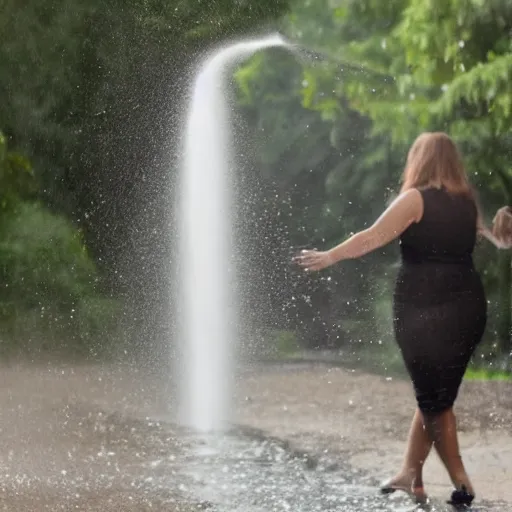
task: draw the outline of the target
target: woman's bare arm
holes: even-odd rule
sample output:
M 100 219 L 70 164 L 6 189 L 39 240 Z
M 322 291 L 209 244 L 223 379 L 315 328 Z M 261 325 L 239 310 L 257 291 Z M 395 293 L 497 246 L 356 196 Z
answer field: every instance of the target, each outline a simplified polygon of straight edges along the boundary
M 397 197 L 371 227 L 352 236 L 349 239 L 328 251 L 328 258 L 334 263 L 342 260 L 358 258 L 388 244 L 393 240 L 397 238 L 413 223 L 421 220 L 423 213 L 423 202 L 421 194 L 417 189 L 411 189 Z

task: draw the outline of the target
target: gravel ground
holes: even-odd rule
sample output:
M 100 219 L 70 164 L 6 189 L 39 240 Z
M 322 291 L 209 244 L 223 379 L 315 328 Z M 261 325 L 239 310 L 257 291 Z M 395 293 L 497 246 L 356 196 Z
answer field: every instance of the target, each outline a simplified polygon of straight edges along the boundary
M 149 379 L 139 378 L 136 371 L 123 369 L 52 366 L 13 366 L 2 369 L 2 387 L 0 391 L 0 510 L 14 512 L 73 511 L 102 512 L 142 512 L 153 510 L 176 512 L 189 512 L 197 509 L 196 504 L 187 502 L 177 485 L 162 485 L 154 479 L 157 475 L 151 463 L 165 457 L 178 457 L 188 448 L 179 434 L 171 427 L 145 417 L 151 406 L 158 407 L 156 390 Z
M 151 511 L 187 512 L 208 506 L 189 484 L 194 477 L 198 480 L 196 490 L 214 478 L 204 463 L 195 475 L 190 473 L 199 457 L 189 437 L 169 421 L 172 405 L 169 399 L 171 390 L 162 377 L 144 375 L 131 367 L 101 367 L 54 365 L 12 365 L 2 369 L 2 386 L 0 390 L 0 510 L 19 512 L 66 511 Z M 281 486 L 298 485 L 295 475 L 307 482 L 286 498 L 291 503 L 305 485 L 310 485 L 309 495 L 316 496 L 315 507 L 295 510 L 327 510 L 318 482 L 332 490 L 332 500 L 354 496 L 354 503 L 338 510 L 361 510 L 358 504 L 373 499 L 372 480 L 388 477 L 399 464 L 414 403 L 408 382 L 318 364 L 254 367 L 244 372 L 237 385 L 234 420 L 248 430 L 289 442 L 292 448 L 319 456 L 324 462 L 324 471 L 307 475 L 300 465 L 270 445 L 251 445 L 239 440 L 229 446 L 238 450 L 231 460 L 209 458 L 216 478 L 231 493 L 242 492 L 241 507 L 232 510 L 249 512 L 243 503 L 252 503 L 262 491 L 269 504 L 262 511 L 282 510 L 279 494 Z M 504 504 L 482 510 L 512 511 L 512 492 L 509 484 L 512 478 L 512 388 L 509 383 L 464 383 L 457 408 L 463 453 L 480 498 Z M 426 483 L 431 494 L 444 500 L 450 489 L 447 476 L 433 455 L 426 468 Z M 268 461 L 260 467 L 253 464 L 255 453 L 277 452 L 278 464 Z M 240 481 L 242 466 L 253 483 Z M 329 463 L 342 468 L 341 472 L 329 469 Z M 391 510 L 372 506 L 369 510 Z
M 293 445 L 318 453 L 327 453 L 371 474 L 378 480 L 385 479 L 394 473 L 399 467 L 414 407 L 414 400 L 410 383 L 400 379 L 371 375 L 355 370 L 348 370 L 323 364 L 313 365 L 309 364 L 272 368 L 254 372 L 245 378 L 237 396 L 237 420 L 241 423 L 260 429 L 266 434 L 289 440 Z M 507 501 L 512 509 L 512 384 L 504 382 L 465 382 L 462 386 L 456 408 L 460 431 L 460 440 L 463 457 L 478 493 L 482 498 Z M 436 455 L 432 454 L 426 464 L 425 473 L 426 486 L 431 495 L 446 498 L 451 490 L 448 478 Z

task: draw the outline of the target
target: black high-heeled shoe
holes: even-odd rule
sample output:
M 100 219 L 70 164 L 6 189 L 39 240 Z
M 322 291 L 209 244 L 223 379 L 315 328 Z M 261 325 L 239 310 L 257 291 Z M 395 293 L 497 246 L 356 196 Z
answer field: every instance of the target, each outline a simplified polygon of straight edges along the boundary
M 459 507 L 461 506 L 468 507 L 471 505 L 475 497 L 474 495 L 470 494 L 467 489 L 463 484 L 460 489 L 456 489 L 452 492 L 451 499 L 447 503 L 454 506 Z

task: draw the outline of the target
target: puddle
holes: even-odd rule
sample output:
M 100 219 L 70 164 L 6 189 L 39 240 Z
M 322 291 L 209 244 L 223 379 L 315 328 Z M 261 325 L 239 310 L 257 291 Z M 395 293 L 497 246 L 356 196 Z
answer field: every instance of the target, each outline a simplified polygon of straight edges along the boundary
M 179 477 L 182 482 L 180 489 L 195 499 L 199 498 L 205 508 L 218 512 L 360 512 L 364 511 L 385 512 L 406 512 L 426 510 L 433 512 L 450 512 L 455 509 L 445 504 L 434 502 L 422 507 L 414 504 L 402 493 L 384 497 L 379 495 L 376 483 L 371 477 L 353 469 L 343 462 L 324 459 L 312 460 L 306 455 L 296 455 L 273 440 L 255 439 L 237 432 L 219 437 L 192 437 L 189 443 L 190 448 L 180 462 Z M 485 503 L 472 508 L 472 512 L 506 510 L 501 506 Z
M 166 512 L 187 512 L 200 509 L 215 512 L 409 512 L 420 509 L 402 494 L 380 497 L 375 481 L 368 475 L 353 469 L 345 461 L 324 456 L 318 458 L 295 452 L 277 440 L 266 438 L 256 431 L 237 429 L 223 436 L 197 436 L 166 421 L 152 418 L 137 419 L 116 413 L 107 413 L 84 404 L 50 410 L 53 422 L 42 423 L 46 416 L 35 415 L 31 419 L 12 423 L 11 441 L 5 457 L 0 463 L 0 510 L 13 510 L 41 512 L 47 510 L 102 512 L 118 511 L 129 512 L 161 511 Z M 472 512 L 496 511 L 505 512 L 507 506 L 495 504 L 479 504 Z M 427 510 L 434 512 L 447 512 L 453 509 L 441 503 L 434 503 Z

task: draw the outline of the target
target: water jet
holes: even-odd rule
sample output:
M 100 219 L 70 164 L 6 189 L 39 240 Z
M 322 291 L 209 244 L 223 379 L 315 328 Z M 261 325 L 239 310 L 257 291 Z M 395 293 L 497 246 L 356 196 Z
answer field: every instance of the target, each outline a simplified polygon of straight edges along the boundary
M 287 45 L 279 35 L 255 40 L 239 42 L 222 48 L 213 53 L 200 67 L 194 82 L 186 117 L 184 151 L 180 174 L 178 205 L 179 231 L 179 291 L 177 316 L 180 326 L 178 334 L 182 357 L 177 358 L 180 392 L 179 416 L 181 422 L 197 431 L 210 432 L 223 430 L 228 425 L 233 372 L 233 361 L 239 313 L 237 307 L 236 247 L 233 238 L 233 217 L 232 178 L 235 172 L 234 143 L 230 126 L 230 107 L 226 92 L 226 79 L 230 70 L 238 63 L 256 52 L 267 48 Z

